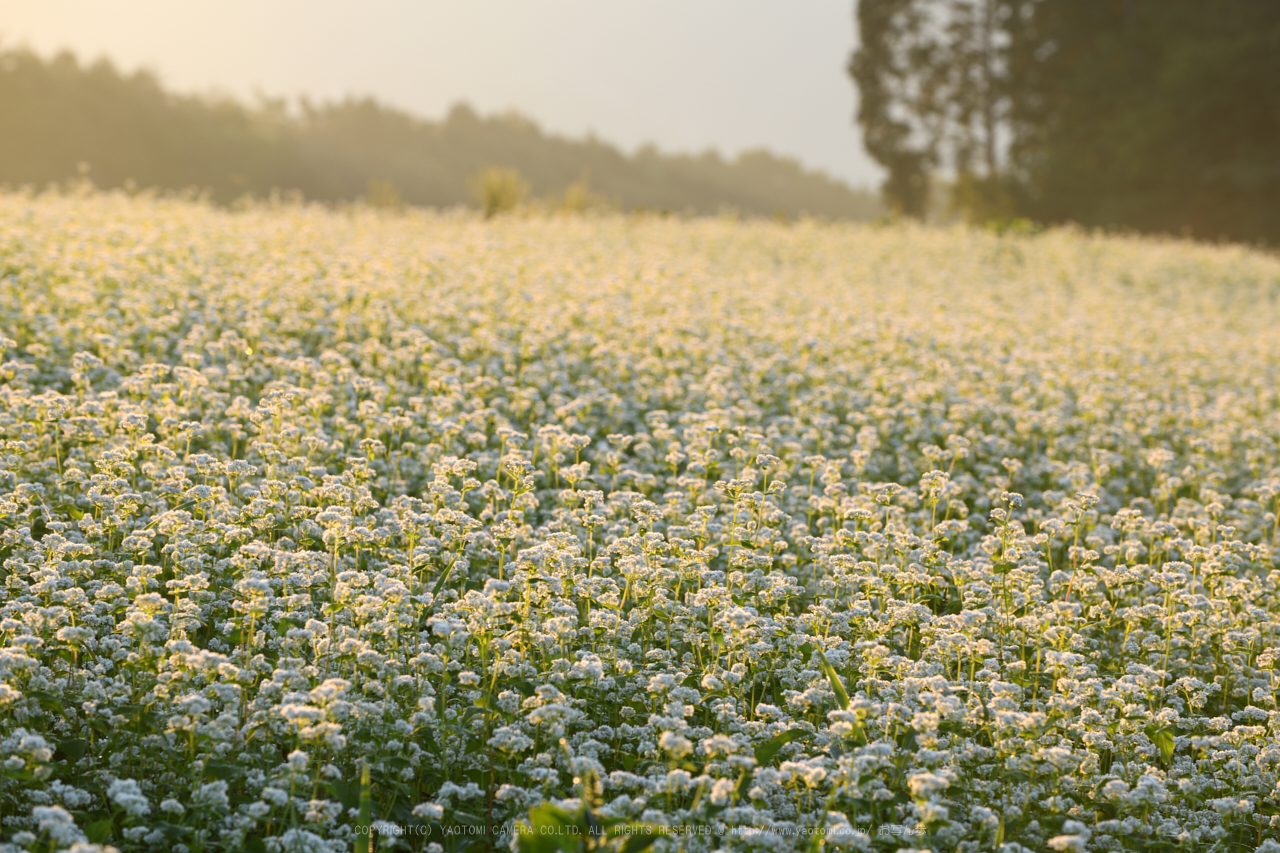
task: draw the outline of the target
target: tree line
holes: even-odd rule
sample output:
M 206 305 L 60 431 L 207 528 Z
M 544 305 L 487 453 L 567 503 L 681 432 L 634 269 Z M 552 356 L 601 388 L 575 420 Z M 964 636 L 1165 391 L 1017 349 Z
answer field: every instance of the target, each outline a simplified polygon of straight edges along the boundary
M 292 109 L 282 100 L 262 99 L 252 107 L 231 99 L 171 93 L 149 72 L 122 73 L 105 59 L 85 66 L 68 52 L 46 59 L 24 49 L 0 51 L 0 183 L 41 187 L 75 176 L 81 164 L 87 164 L 89 179 L 98 186 L 205 190 L 216 202 L 227 203 L 245 195 L 262 197 L 275 190 L 300 192 L 306 199 L 329 202 L 364 199 L 379 203 L 444 207 L 486 203 L 476 195 L 477 177 L 497 169 L 517 174 L 533 196 L 576 205 L 599 204 L 622 208 L 712 215 L 730 210 L 747 215 L 871 219 L 881 211 L 876 194 L 855 189 L 790 159 L 757 149 L 728 159 L 715 153 L 676 156 L 647 145 L 631 155 L 593 137 L 576 141 L 545 133 L 535 123 L 518 115 L 482 116 L 466 105 L 456 105 L 443 121 L 427 121 L 367 98 L 320 104 L 303 99 Z
M 903 215 L 922 217 L 930 197 L 930 183 L 942 175 L 951 183 L 952 206 L 973 221 L 1022 217 L 1038 221 L 1280 244 L 1280 2 L 1260 0 L 859 0 L 856 13 L 861 45 L 848 66 L 860 94 L 858 117 L 868 151 L 887 171 L 882 194 L 889 208 Z

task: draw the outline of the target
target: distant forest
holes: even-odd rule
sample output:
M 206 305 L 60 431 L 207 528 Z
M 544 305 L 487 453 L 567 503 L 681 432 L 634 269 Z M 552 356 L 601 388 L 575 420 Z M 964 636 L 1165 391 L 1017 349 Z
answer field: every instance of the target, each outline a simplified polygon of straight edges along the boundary
M 553 198 L 573 193 L 626 209 L 715 214 L 730 210 L 747 215 L 810 215 L 828 218 L 869 219 L 881 212 L 878 197 L 802 167 L 797 161 L 756 150 L 728 160 L 712 152 L 691 156 L 662 153 L 650 145 L 630 156 L 597 139 L 571 140 L 544 133 L 535 123 L 517 115 L 482 117 L 465 105 L 456 105 L 442 122 L 427 121 L 367 98 L 315 105 L 303 99 L 298 110 L 288 110 L 284 101 L 266 101 L 253 108 L 231 100 L 171 93 L 149 71 L 122 74 L 104 59 L 84 66 L 69 52 L 47 60 L 27 50 L 0 51 L 0 184 L 44 186 L 74 177 L 85 163 L 90 181 L 102 188 L 200 188 L 221 204 L 248 195 L 264 197 L 273 190 L 300 191 L 306 199 L 333 202 L 366 198 L 435 207 L 475 204 L 470 182 L 479 171 L 497 166 L 518 171 L 536 197 Z

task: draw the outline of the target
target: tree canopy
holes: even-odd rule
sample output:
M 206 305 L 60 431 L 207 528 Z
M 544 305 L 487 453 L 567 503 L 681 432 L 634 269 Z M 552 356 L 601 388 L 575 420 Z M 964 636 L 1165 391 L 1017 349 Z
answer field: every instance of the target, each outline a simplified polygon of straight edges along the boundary
M 264 100 L 252 107 L 227 99 L 173 94 L 149 73 L 122 74 L 105 60 L 85 67 L 67 52 L 48 61 L 26 50 L 0 51 L 0 184 L 42 186 L 75 176 L 80 163 L 86 163 L 92 183 L 105 188 L 127 186 L 208 190 L 214 200 L 226 203 L 244 195 L 265 196 L 273 189 L 300 191 L 306 198 L 319 201 L 368 200 L 441 207 L 476 203 L 471 186 L 476 175 L 494 167 L 518 171 L 535 196 L 600 200 L 627 209 L 715 214 L 727 209 L 750 215 L 803 214 L 833 218 L 868 219 L 880 213 L 878 199 L 786 158 L 755 150 L 730 159 L 711 152 L 695 155 L 668 155 L 649 145 L 630 155 L 594 138 L 576 140 L 550 135 L 520 115 L 483 116 L 461 103 L 441 121 L 427 121 L 367 98 L 328 103 L 302 102 L 290 110 L 283 101 Z
M 901 214 L 922 216 L 931 175 L 950 174 L 955 205 L 973 219 L 1021 216 L 1043 221 L 1280 243 L 1280 4 L 1263 0 L 927 0 L 859 0 L 857 15 L 862 44 L 848 68 L 862 96 L 858 117 L 869 153 L 889 171 L 883 190 L 886 202 Z

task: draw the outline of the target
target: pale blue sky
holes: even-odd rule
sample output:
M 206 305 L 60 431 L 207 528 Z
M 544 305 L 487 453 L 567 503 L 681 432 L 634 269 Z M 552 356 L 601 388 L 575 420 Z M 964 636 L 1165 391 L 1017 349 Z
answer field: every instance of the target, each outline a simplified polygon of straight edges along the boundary
M 65 47 L 88 59 L 105 55 L 126 70 L 149 67 L 170 87 L 183 91 L 221 91 L 247 100 L 256 90 L 275 97 L 307 94 L 318 99 L 367 94 L 427 118 L 440 118 L 454 102 L 466 100 L 485 114 L 514 108 L 555 133 L 579 137 L 589 131 L 630 151 L 649 140 L 670 151 L 699 151 L 712 147 L 729 154 L 762 146 L 857 185 L 875 185 L 881 174 L 862 149 L 853 120 L 856 92 L 843 68 L 855 44 L 854 0 L 411 0 L 31 0 L 0 0 L 0 39 L 5 46 L 25 44 L 46 55 Z

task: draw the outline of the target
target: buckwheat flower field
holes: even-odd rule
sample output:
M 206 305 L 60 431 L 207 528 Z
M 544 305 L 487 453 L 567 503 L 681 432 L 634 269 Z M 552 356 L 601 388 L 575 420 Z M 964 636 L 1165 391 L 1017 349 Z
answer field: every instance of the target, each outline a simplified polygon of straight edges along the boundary
M 1280 851 L 1280 569 L 1275 556 L 1280 488 L 1280 259 L 1247 249 L 1050 231 L 1039 235 L 656 218 L 498 218 L 267 205 L 231 212 L 173 198 L 0 194 L 0 767 L 1 850 L 551 851 L 1086 850 Z

